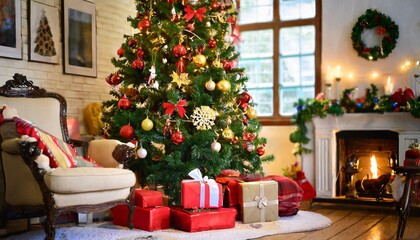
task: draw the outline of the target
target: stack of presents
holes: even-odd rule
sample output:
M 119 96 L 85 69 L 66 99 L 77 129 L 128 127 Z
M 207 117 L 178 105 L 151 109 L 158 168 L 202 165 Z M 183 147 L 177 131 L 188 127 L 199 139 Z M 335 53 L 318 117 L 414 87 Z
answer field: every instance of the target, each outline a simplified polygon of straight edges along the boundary
M 181 181 L 181 206 L 163 206 L 163 193 L 153 190 L 137 189 L 134 196 L 135 208 L 134 215 L 132 220 L 134 228 L 149 231 L 153 231 L 172 227 L 183 231 L 194 232 L 209 230 L 234 228 L 236 220 L 245 223 L 277 221 L 279 216 L 293 215 L 297 213 L 303 196 L 303 191 L 296 181 L 282 176 L 272 176 L 262 177 L 246 175 L 242 176 L 232 171 L 226 171 L 214 179 L 203 178 L 199 170 L 195 169 L 188 174 L 192 178 Z M 128 210 L 127 205 L 119 205 L 112 209 L 114 225 L 127 226 Z

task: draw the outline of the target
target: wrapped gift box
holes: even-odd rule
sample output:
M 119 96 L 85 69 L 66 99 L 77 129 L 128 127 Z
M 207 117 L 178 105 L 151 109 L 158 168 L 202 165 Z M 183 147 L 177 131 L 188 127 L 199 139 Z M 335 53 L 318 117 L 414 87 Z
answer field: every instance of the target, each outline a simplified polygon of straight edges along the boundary
M 151 207 L 162 206 L 163 204 L 163 193 L 156 191 L 152 190 L 140 189 L 136 189 L 134 193 L 134 200 L 135 206 L 142 207 Z
M 148 231 L 153 231 L 161 229 L 166 229 L 170 227 L 170 208 L 162 206 L 158 207 L 152 207 L 144 208 L 135 206 L 132 222 L 134 228 L 143 230 Z M 113 222 L 115 225 L 126 226 L 128 225 L 128 215 L 129 209 L 127 205 L 119 205 L 111 209 L 113 217 Z
M 239 183 L 239 202 L 241 206 L 242 220 L 244 223 L 263 222 L 273 221 L 278 219 L 278 183 L 275 181 L 260 181 L 256 182 L 249 182 Z
M 193 180 L 183 180 L 181 183 L 181 204 L 184 208 L 188 209 L 209 208 L 217 208 L 222 207 L 223 201 L 222 186 L 218 183 L 216 183 L 213 179 L 213 183 Z
M 190 232 L 196 232 L 209 230 L 224 229 L 233 228 L 235 225 L 235 220 L 237 212 L 236 209 L 232 208 L 205 209 L 198 210 L 187 210 L 180 207 L 171 207 L 171 225 L 176 228 L 182 230 Z

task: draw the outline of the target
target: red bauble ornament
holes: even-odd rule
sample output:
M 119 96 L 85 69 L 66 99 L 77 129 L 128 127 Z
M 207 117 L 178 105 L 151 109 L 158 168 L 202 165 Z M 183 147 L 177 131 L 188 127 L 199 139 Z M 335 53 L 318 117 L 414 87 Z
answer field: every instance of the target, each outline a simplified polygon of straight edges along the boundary
M 125 125 L 120 129 L 120 136 L 121 136 L 126 139 L 131 139 L 134 135 L 134 131 L 133 127 L 129 124 Z
M 182 132 L 178 130 L 176 130 L 171 136 L 171 141 L 172 139 L 173 143 L 177 145 L 181 143 L 185 140 L 185 138 Z
M 262 147 L 258 147 L 256 151 L 259 156 L 261 156 L 265 154 L 265 149 Z
M 122 56 L 126 53 L 125 52 L 123 48 L 119 48 L 117 51 L 117 55 L 120 57 L 124 57 Z
M 139 58 L 143 58 L 145 54 L 144 50 L 140 47 L 139 49 L 138 47 L 137 54 L 138 59 Z
M 252 97 L 251 96 L 248 92 L 242 92 L 241 95 L 242 95 L 241 99 L 241 103 L 242 102 L 250 103 L 248 102 L 250 101 Z
M 234 62 L 232 61 L 223 60 L 222 62 L 223 66 L 226 71 L 231 71 L 234 67 Z
M 217 41 L 213 39 L 210 39 L 208 43 L 208 47 L 211 48 L 215 48 L 217 45 Z
M 117 85 L 121 83 L 122 81 L 122 80 L 118 73 L 114 73 L 116 74 L 112 75 L 111 80 L 111 85 Z
M 112 74 L 108 75 L 105 79 L 105 80 L 109 85 L 113 85 L 111 80 L 112 76 Z
M 189 23 L 186 25 L 186 29 L 190 31 L 194 31 L 195 30 L 194 23 Z
M 181 59 L 177 62 L 175 63 L 177 64 L 175 64 L 177 68 L 177 74 L 185 73 L 186 72 L 187 60 L 185 59 Z
M 143 60 L 139 59 L 137 59 L 133 61 L 131 65 L 132 67 L 133 68 L 139 70 L 143 69 L 144 65 L 144 64 Z
M 187 51 L 186 47 L 181 44 L 176 45 L 173 49 L 173 53 L 175 57 L 180 57 L 184 56 L 187 52 Z
M 148 18 L 146 17 L 143 18 L 143 19 L 138 22 L 138 27 L 140 31 L 144 31 L 148 30 L 151 26 L 151 24 Z
M 137 42 L 135 39 L 130 39 L 128 42 L 129 47 L 134 48 L 132 47 L 136 46 Z
M 125 110 L 129 109 L 131 105 L 131 101 L 127 98 L 124 96 L 123 96 L 119 99 L 118 103 L 118 107 L 119 109 L 123 109 Z
M 213 1 L 211 5 L 211 9 L 214 10 L 218 10 L 218 9 L 220 6 L 218 2 L 217 1 Z

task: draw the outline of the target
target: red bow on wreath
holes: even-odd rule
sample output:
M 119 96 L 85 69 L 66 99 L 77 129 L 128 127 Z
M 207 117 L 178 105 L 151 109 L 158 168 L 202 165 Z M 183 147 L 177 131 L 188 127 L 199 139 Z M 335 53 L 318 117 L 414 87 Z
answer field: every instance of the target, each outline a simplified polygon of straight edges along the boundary
M 183 118 L 186 112 L 184 106 L 186 106 L 186 101 L 185 99 L 180 101 L 176 104 L 174 104 L 167 102 L 165 102 L 164 101 L 163 106 L 166 110 L 165 109 L 165 114 L 172 115 L 176 107 L 178 113 L 181 118 Z
M 191 5 L 189 5 L 185 7 L 184 10 L 186 13 L 183 18 L 184 18 L 188 21 L 187 22 L 191 20 L 194 16 L 201 22 L 202 22 L 203 18 L 205 18 L 204 14 L 206 13 L 206 8 L 204 7 L 200 8 L 196 10 L 192 9 Z

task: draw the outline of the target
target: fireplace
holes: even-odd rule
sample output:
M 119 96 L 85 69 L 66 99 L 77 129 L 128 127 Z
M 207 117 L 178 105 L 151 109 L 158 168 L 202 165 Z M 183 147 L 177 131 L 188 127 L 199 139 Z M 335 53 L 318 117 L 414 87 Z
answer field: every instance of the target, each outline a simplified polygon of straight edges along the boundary
M 308 125 L 308 137 L 312 140 L 305 146 L 313 150 L 311 153 L 302 155 L 301 163 L 307 177 L 314 187 L 317 193 L 317 199 L 328 199 L 345 198 L 349 190 L 343 185 L 342 181 L 347 181 L 340 173 L 343 164 L 339 159 L 350 161 L 352 153 L 358 153 L 354 157 L 359 159 L 359 165 L 362 159 L 369 158 L 368 164 L 370 165 L 370 158 L 373 152 L 380 155 L 374 154 L 376 158 L 384 159 L 384 165 L 390 165 L 389 160 L 393 154 L 394 164 L 402 165 L 405 152 L 410 144 L 416 142 L 420 142 L 420 119 L 412 117 L 409 113 L 401 113 L 359 113 L 345 114 L 342 116 L 328 116 L 324 118 L 314 118 Z M 349 131 L 353 135 L 361 134 L 363 138 L 377 135 L 374 140 L 377 142 L 374 146 L 370 146 L 368 150 L 363 148 L 366 144 L 358 144 L 360 139 L 351 140 L 347 145 L 359 145 L 357 149 L 341 151 L 340 142 L 345 140 L 338 140 L 341 134 L 348 134 Z M 370 172 L 353 177 L 354 183 L 352 186 L 356 187 L 357 180 L 363 180 L 374 179 Z M 362 196 L 372 194 L 367 191 L 365 192 L 360 191 L 357 195 Z M 371 166 L 363 166 L 364 171 Z M 368 143 L 375 142 L 367 139 Z M 358 165 L 359 171 L 362 166 Z
M 398 165 L 398 132 L 384 131 L 340 131 L 336 133 L 337 149 L 337 164 L 338 176 L 336 184 L 336 196 L 355 199 L 362 197 L 373 198 L 377 200 L 381 200 L 386 197 L 391 199 L 392 195 L 390 184 L 390 180 L 392 173 L 391 167 Z

